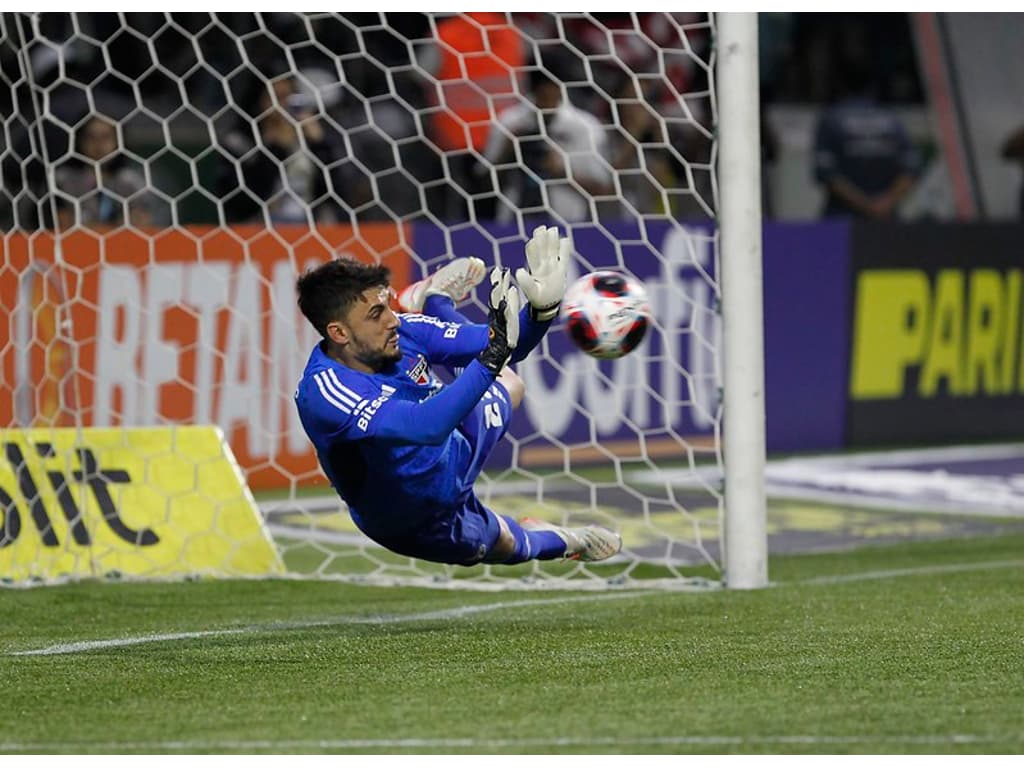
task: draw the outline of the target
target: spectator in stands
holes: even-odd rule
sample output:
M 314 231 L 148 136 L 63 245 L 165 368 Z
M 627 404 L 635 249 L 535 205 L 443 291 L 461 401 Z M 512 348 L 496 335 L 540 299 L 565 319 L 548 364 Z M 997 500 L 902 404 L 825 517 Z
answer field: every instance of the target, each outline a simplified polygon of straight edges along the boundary
M 428 99 L 438 108 L 431 110 L 431 135 L 435 143 L 447 156 L 447 164 L 455 186 L 446 215 L 450 219 L 465 218 L 468 207 L 461 203 L 464 194 L 474 197 L 477 216 L 487 218 L 494 216 L 494 198 L 484 200 L 481 196 L 490 189 L 484 177 L 476 172 L 477 158 L 485 149 L 495 115 L 515 103 L 520 72 L 525 62 L 525 47 L 520 32 L 508 22 L 507 13 L 489 12 L 457 14 L 437 24 L 437 44 L 420 61 L 437 81 L 427 86 Z
M 531 101 L 523 101 L 501 112 L 488 140 L 484 155 L 488 165 L 498 170 L 502 193 L 509 204 L 499 204 L 498 221 L 514 220 L 515 210 L 523 210 L 525 214 L 552 212 L 568 223 L 592 219 L 591 202 L 595 196 L 608 195 L 611 190 L 611 171 L 608 161 L 608 146 L 604 128 L 596 118 L 573 105 L 565 96 L 556 65 L 550 62 L 531 70 L 529 80 Z
M 272 80 L 259 82 L 257 107 L 254 117 L 258 131 L 258 143 L 253 147 L 251 128 L 245 118 L 239 130 L 232 131 L 224 140 L 225 147 L 234 155 L 234 162 L 223 169 L 220 187 L 225 197 L 225 216 L 230 221 L 263 220 L 264 210 L 270 221 L 281 223 L 332 223 L 339 219 L 338 199 L 351 206 L 361 203 L 350 196 L 355 187 L 349 177 L 354 168 L 346 160 L 344 141 L 337 131 L 317 116 L 315 99 L 297 88 L 294 78 L 286 74 Z M 242 186 L 238 184 L 236 166 L 240 166 Z
M 557 22 L 550 14 L 547 19 L 552 26 L 547 36 L 560 37 L 559 24 L 564 28 L 565 38 L 589 60 L 589 69 L 601 93 L 613 93 L 618 86 L 618 79 L 623 69 L 634 75 L 657 77 L 666 86 L 647 93 L 653 105 L 664 114 L 671 113 L 678 108 L 679 97 L 705 88 L 704 75 L 697 62 L 707 59 L 707 49 L 710 43 L 710 24 L 706 13 L 692 12 L 647 12 L 617 11 L 568 16 Z
M 428 95 L 425 82 L 433 82 L 419 59 L 428 50 L 436 56 L 435 29 L 428 14 L 412 13 L 389 14 L 386 25 L 381 25 L 379 12 L 344 13 L 345 24 L 328 24 L 327 19 L 315 23 L 333 30 L 318 37 L 340 62 L 341 76 L 334 115 L 346 139 L 351 157 L 358 159 L 349 175 L 353 177 L 349 199 L 359 204 L 354 215 L 361 221 L 393 221 L 398 218 L 408 221 L 431 212 L 440 218 L 446 217 L 448 208 L 440 153 L 420 120 L 427 121 Z
M 126 223 L 136 227 L 151 227 L 158 200 L 147 188 L 146 178 L 139 163 L 130 160 L 121 150 L 117 126 L 105 116 L 93 115 L 85 120 L 76 134 L 74 152 L 55 170 L 57 225 L 62 232 L 77 225 L 86 227 L 105 226 L 115 227 Z
M 1019 165 L 1023 173 L 1024 171 L 1024 126 L 1021 126 L 1009 135 L 1001 147 L 1001 154 L 1003 159 L 1009 162 L 1013 162 Z M 1018 201 L 1018 215 L 1024 220 L 1024 178 L 1022 178 Z
M 892 111 L 881 106 L 875 98 L 873 85 L 862 65 L 849 65 L 842 80 L 843 96 L 826 110 L 820 119 L 816 134 L 814 170 L 816 180 L 824 186 L 826 195 L 824 216 L 849 216 L 874 219 L 893 219 L 897 217 L 899 206 L 913 188 L 919 163 L 916 150 L 911 143 L 904 125 Z
M 669 213 L 670 200 L 662 191 L 678 186 L 679 170 L 669 149 L 670 143 L 664 120 L 658 115 L 653 105 L 652 88 L 644 88 L 640 80 L 627 76 L 616 95 L 617 124 L 609 133 L 609 157 L 618 177 L 624 200 L 624 212 L 628 215 L 642 215 L 656 213 Z

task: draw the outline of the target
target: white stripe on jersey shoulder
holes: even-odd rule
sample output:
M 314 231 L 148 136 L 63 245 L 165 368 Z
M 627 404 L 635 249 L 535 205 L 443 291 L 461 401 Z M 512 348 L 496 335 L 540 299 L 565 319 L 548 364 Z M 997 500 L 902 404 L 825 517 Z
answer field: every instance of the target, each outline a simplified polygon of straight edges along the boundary
M 332 371 L 321 371 L 313 377 L 324 399 L 343 412 L 351 414 L 353 410 L 357 410 L 366 404 L 366 400 L 361 398 L 348 396 L 345 392 L 352 393 L 346 387 L 344 393 L 335 386 L 336 381 L 331 380 Z
M 333 394 L 326 389 L 324 382 L 325 377 L 321 373 L 315 374 L 313 378 L 324 399 L 338 409 L 346 413 L 351 413 L 351 406 L 346 404 L 335 398 Z
M 350 407 L 354 407 L 360 399 L 337 385 L 337 378 L 330 375 L 334 372 L 326 370 L 316 374 L 316 379 L 320 382 L 338 399 L 343 401 Z
M 362 396 L 342 383 L 333 369 L 327 369 L 327 373 L 338 392 L 345 395 L 355 401 L 365 400 Z

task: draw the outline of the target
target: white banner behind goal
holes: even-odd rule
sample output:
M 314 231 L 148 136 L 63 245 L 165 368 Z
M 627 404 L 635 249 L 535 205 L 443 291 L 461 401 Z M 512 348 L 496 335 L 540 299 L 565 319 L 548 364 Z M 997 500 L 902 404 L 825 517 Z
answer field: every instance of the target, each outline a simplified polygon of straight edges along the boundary
M 97 545 L 76 539 L 73 506 L 86 516 L 94 503 L 80 453 L 38 449 L 40 430 L 74 429 L 86 444 L 92 429 L 217 425 L 228 440 L 283 564 L 288 574 L 439 586 L 603 588 L 641 583 L 683 586 L 727 583 L 724 548 L 723 365 L 720 213 L 732 186 L 758 193 L 757 167 L 720 184 L 715 172 L 722 146 L 716 83 L 716 19 L 708 14 L 623 13 L 585 14 L 7 13 L 0 15 L 0 166 L 5 177 L 0 202 L 5 258 L 1 273 L 0 424 L 9 445 L 20 428 L 36 428 L 18 460 L 10 452 L 0 515 L 0 570 L 60 550 L 73 560 Z M 603 268 L 626 271 L 645 284 L 655 323 L 638 350 L 619 360 L 598 362 L 573 347 L 560 320 L 519 371 L 527 385 L 526 400 L 477 487 L 482 499 L 500 513 L 572 524 L 599 522 L 623 533 L 622 555 L 601 566 L 557 563 L 448 569 L 394 556 L 359 535 L 321 472 L 295 413 L 291 395 L 317 335 L 297 311 L 293 282 L 302 269 L 341 254 L 389 265 L 398 290 L 458 255 L 516 268 L 524 264 L 523 242 L 539 224 L 556 225 L 573 239 L 572 276 Z M 763 492 L 754 483 L 736 530 L 754 530 L 727 570 L 753 559 L 739 587 L 764 584 Z M 747 411 L 753 431 L 746 476 L 763 471 L 763 401 Z M 747 317 L 744 348 L 758 358 L 743 373 L 750 391 L 763 391 L 761 364 Z M 753 81 L 736 98 L 752 100 L 756 141 L 756 39 L 740 55 L 753 58 Z M 759 246 L 747 226 L 748 266 L 759 292 Z M 474 321 L 485 318 L 481 296 L 459 307 Z M 757 230 L 759 209 L 741 214 Z M 38 579 L 82 573 L 37 571 Z M 152 530 L 176 523 L 170 511 Z M 198 480 L 188 492 L 206 494 Z

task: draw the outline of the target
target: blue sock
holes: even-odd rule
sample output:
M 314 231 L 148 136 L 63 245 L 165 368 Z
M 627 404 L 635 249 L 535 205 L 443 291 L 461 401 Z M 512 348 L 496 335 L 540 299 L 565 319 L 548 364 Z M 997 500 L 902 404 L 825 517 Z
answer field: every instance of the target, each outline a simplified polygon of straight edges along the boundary
M 551 560 L 563 557 L 566 550 L 566 544 L 558 534 L 550 531 L 525 531 L 515 520 L 502 514 L 515 540 L 515 550 L 512 556 L 503 562 L 507 564 L 521 563 L 530 560 Z
M 469 322 L 466 317 L 456 310 L 454 303 L 450 297 L 442 294 L 432 294 L 425 297 L 423 308 L 423 314 L 429 315 L 437 318 L 445 322 L 461 324 L 465 324 Z

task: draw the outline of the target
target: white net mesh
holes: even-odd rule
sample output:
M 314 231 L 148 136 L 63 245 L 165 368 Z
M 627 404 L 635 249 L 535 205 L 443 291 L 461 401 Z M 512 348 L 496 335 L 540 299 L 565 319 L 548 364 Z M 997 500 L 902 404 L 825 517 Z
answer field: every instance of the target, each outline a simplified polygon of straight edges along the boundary
M 719 356 L 712 19 L 706 14 L 395 14 L 9 13 L 0 15 L 1 224 L 3 235 L 0 419 L 6 445 L 21 445 L 22 461 L 9 451 L 1 505 L 0 578 L 52 577 L 39 563 L 58 550 L 77 562 L 89 548 L 74 536 L 75 511 L 61 506 L 61 481 L 82 511 L 95 507 L 80 449 L 32 447 L 88 440 L 91 428 L 110 427 L 126 435 L 117 445 L 131 453 L 130 427 L 216 424 L 222 430 L 258 503 L 262 522 L 289 574 L 465 586 L 605 586 L 647 579 L 679 584 L 718 578 L 720 558 Z M 295 307 L 294 279 L 306 267 L 341 253 L 390 265 L 398 289 L 461 254 L 521 267 L 524 241 L 536 224 L 554 224 L 572 237 L 576 253 L 572 276 L 605 267 L 633 273 L 647 287 L 656 322 L 639 349 L 622 360 L 598 363 L 574 349 L 559 321 L 519 372 L 527 383 L 526 401 L 478 485 L 478 494 L 498 512 L 566 523 L 600 522 L 622 532 L 625 551 L 610 563 L 445 568 L 394 556 L 361 537 L 328 487 L 296 416 L 291 394 L 316 336 Z M 178 516 L 211 493 L 201 480 L 185 478 L 153 530 L 178 526 Z M 149 477 L 175 450 L 146 455 L 139 471 Z M 123 518 L 131 487 L 108 483 Z M 459 307 L 473 320 L 483 319 L 483 303 L 474 297 Z M 102 575 L 109 567 L 62 567 L 64 575 Z M 142 547 L 138 565 L 117 570 L 149 576 Z M 20 444 L 14 431 L 28 426 L 42 430 Z M 35 490 L 24 479 L 64 476 Z M 238 573 L 211 563 L 203 572 Z M 208 538 L 231 536 L 218 524 Z

